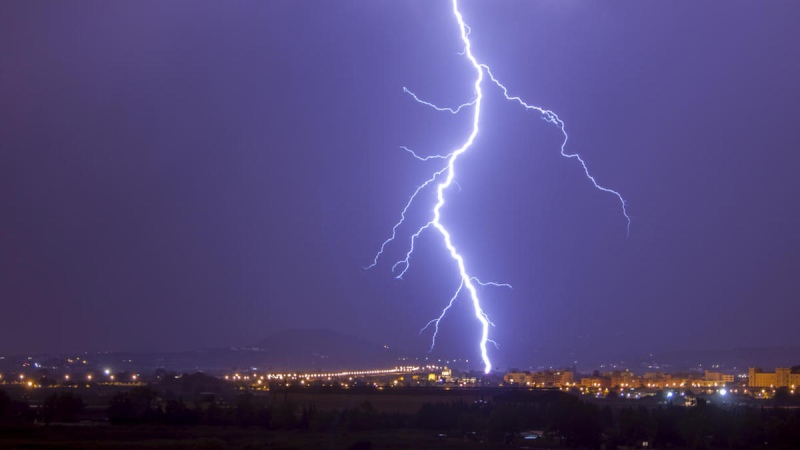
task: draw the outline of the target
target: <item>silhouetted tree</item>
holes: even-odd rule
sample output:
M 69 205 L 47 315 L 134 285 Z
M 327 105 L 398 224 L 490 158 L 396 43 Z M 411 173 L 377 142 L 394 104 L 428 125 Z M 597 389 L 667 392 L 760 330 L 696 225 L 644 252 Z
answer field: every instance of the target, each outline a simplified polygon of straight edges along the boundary
M 659 407 L 650 414 L 653 418 L 655 429 L 654 443 L 659 446 L 678 446 L 683 445 L 684 441 L 679 431 L 679 422 L 686 413 L 686 409 L 682 407 L 671 406 L 666 408 Z
M 244 426 L 249 426 L 257 424 L 257 410 L 253 400 L 253 394 L 249 392 L 245 392 L 236 397 L 236 420 L 239 425 Z
M 378 424 L 378 416 L 377 412 L 370 402 L 364 402 L 355 407 L 345 411 L 344 416 L 344 427 L 349 431 L 363 431 L 376 429 Z
M 280 402 L 273 405 L 270 412 L 270 427 L 276 429 L 284 429 L 288 430 L 297 428 L 298 424 L 298 418 L 296 415 L 296 405 L 290 402 Z
M 108 415 L 109 421 L 113 424 L 128 424 L 150 422 L 155 422 L 162 414 L 154 408 L 154 404 L 157 398 L 157 393 L 149 387 L 145 386 L 140 386 L 132 389 L 128 392 L 120 392 L 113 396 L 109 404 Z
M 732 431 L 729 440 L 731 447 L 738 448 L 752 448 L 763 445 L 763 443 L 766 439 L 764 432 L 764 427 L 759 413 L 752 408 L 746 407 L 742 408 L 735 408 L 732 419 L 733 423 Z
M 133 423 L 141 420 L 141 416 L 137 415 L 131 399 L 127 393 L 119 392 L 112 397 L 109 403 L 107 414 L 110 423 L 116 425 Z
M 494 407 L 491 412 L 488 419 L 488 435 L 489 439 L 496 442 L 502 440 L 507 435 L 512 435 L 521 431 L 522 417 L 520 413 L 523 408 L 519 405 L 505 404 L 499 404 Z
M 0 419 L 6 418 L 10 415 L 11 407 L 12 402 L 10 396 L 4 391 L 0 389 Z
M 792 403 L 792 397 L 788 387 L 778 387 L 773 397 L 773 401 L 776 405 L 783 406 L 788 405 Z
M 166 423 L 176 425 L 188 425 L 197 424 L 199 421 L 199 415 L 197 411 L 189 408 L 183 400 L 180 398 L 178 399 L 168 400 L 164 406 L 164 419 Z
M 81 398 L 70 393 L 54 393 L 47 397 L 43 403 L 42 414 L 43 421 L 48 424 L 54 421 L 65 422 L 72 422 L 76 420 L 77 416 L 85 407 L 83 400 Z

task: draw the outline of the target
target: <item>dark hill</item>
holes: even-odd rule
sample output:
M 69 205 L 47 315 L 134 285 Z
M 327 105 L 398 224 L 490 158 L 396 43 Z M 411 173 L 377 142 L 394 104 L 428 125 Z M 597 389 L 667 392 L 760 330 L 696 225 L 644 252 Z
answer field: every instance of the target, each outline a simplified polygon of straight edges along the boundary
M 255 345 L 262 352 L 266 365 L 274 370 L 330 370 L 381 367 L 390 367 L 397 364 L 397 355 L 393 351 L 373 342 L 350 335 L 323 329 L 293 329 L 276 332 Z
M 729 350 L 688 350 L 665 352 L 654 355 L 653 360 L 666 364 L 675 369 L 682 370 L 694 368 L 701 366 L 717 365 L 721 368 L 729 370 L 735 368 L 744 372 L 750 367 L 761 367 L 772 371 L 776 367 L 789 367 L 796 362 L 800 353 L 800 346 L 782 346 L 743 348 L 737 348 Z

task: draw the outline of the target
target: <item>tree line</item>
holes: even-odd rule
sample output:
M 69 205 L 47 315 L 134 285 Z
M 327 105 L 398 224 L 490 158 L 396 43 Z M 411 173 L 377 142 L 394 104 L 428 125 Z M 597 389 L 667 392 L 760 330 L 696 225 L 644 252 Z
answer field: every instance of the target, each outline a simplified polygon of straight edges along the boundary
M 157 390 L 157 386 L 141 386 L 116 394 L 110 399 L 106 413 L 109 424 L 116 426 L 150 425 L 189 426 L 229 426 L 256 427 L 267 430 L 305 430 L 313 432 L 359 432 L 381 430 L 424 430 L 449 436 L 494 442 L 510 442 L 521 439 L 522 434 L 535 432 L 541 445 L 552 447 L 579 447 L 594 448 L 603 443 L 608 449 L 623 446 L 640 446 L 646 441 L 650 447 L 714 448 L 800 448 L 800 409 L 742 406 L 719 406 L 701 402 L 692 407 L 663 404 L 655 406 L 638 405 L 614 407 L 585 402 L 579 397 L 558 391 L 544 392 L 510 391 L 499 394 L 486 401 L 425 403 L 413 414 L 381 412 L 367 401 L 341 410 L 318 409 L 314 404 L 299 404 L 284 400 L 279 396 L 257 396 L 248 391 L 234 392 L 228 401 L 221 400 L 196 378 L 187 382 L 194 393 Z M 55 393 L 47 397 L 40 408 L 32 411 L 25 402 L 14 401 L 0 389 L 0 422 L 39 421 L 45 423 L 78 421 L 86 406 L 81 398 L 69 392 Z

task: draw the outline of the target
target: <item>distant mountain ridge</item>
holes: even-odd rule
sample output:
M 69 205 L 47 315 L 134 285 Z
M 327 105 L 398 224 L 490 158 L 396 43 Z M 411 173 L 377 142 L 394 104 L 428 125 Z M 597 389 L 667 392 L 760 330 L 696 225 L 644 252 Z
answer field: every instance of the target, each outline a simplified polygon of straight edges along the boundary
M 184 373 L 201 371 L 216 374 L 250 370 L 278 372 L 353 370 L 395 367 L 399 363 L 397 351 L 358 337 L 326 329 L 290 329 L 276 332 L 254 344 L 242 346 L 166 352 L 106 352 L 76 353 L 90 361 L 90 365 L 82 368 L 98 370 L 109 368 L 114 371 L 149 372 L 161 368 L 171 371 Z M 70 356 L 63 354 L 11 355 L 0 359 L 0 371 L 18 371 L 33 358 L 43 369 L 71 371 L 75 369 L 68 360 Z
M 777 367 L 791 367 L 800 363 L 800 345 L 779 346 L 744 348 L 738 348 L 727 350 L 679 350 L 659 353 L 654 355 L 652 359 L 662 363 L 671 365 L 680 368 L 690 368 L 700 366 L 718 365 L 722 368 L 730 369 L 734 368 L 746 370 L 750 367 L 761 367 L 765 369 L 773 369 Z
M 255 348 L 262 352 L 269 366 L 279 369 L 306 370 L 332 370 L 392 366 L 397 364 L 398 354 L 392 349 L 358 337 L 326 329 L 289 329 L 274 333 L 256 344 Z
M 88 358 L 94 370 L 108 368 L 115 371 L 148 372 L 161 368 L 177 372 L 191 372 L 202 371 L 213 374 L 252 370 L 275 372 L 323 371 L 389 368 L 401 364 L 403 359 L 413 360 L 414 353 L 395 348 L 389 348 L 366 339 L 327 329 L 288 329 L 275 332 L 263 339 L 250 345 L 171 352 L 107 352 L 75 353 Z M 760 367 L 769 372 L 777 367 L 794 367 L 800 365 L 800 345 L 778 346 L 708 350 L 689 349 L 646 353 L 635 353 L 614 357 L 593 356 L 581 358 L 581 349 L 570 350 L 551 348 L 531 351 L 530 355 L 516 355 L 517 359 L 536 361 L 527 368 L 537 370 L 551 367 L 576 367 L 580 370 L 609 370 L 616 367 L 627 368 L 638 373 L 657 371 L 669 372 L 707 369 L 726 372 L 745 373 L 749 367 Z M 10 355 L 0 359 L 0 372 L 9 372 L 21 369 L 23 364 L 31 364 L 31 358 L 45 370 L 75 370 L 65 354 Z M 513 366 L 502 366 L 495 369 L 502 371 Z

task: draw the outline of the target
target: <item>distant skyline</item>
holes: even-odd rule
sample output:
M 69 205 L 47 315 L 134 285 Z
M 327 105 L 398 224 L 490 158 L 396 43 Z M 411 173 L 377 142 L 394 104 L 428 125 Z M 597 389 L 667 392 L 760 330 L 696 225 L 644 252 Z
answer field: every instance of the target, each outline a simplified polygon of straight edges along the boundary
M 461 46 L 448 1 L 355 3 L 313 1 L 222 4 L 113 2 L 100 5 L 12 1 L 0 4 L 0 134 L 4 146 L 0 156 L 0 353 L 193 349 L 252 344 L 284 328 L 326 328 L 425 354 L 431 334 L 418 332 L 446 303 L 457 280 L 436 239 L 422 236 L 419 256 L 402 281 L 395 280 L 387 262 L 365 271 L 415 187 L 429 175 L 431 166 L 410 157 L 400 146 L 435 154 L 448 150 L 469 119 L 437 114 L 403 94 L 403 86 L 438 104 L 453 106 L 470 100 L 473 75 L 459 53 Z M 799 5 L 795 2 L 708 1 L 674 4 L 627 1 L 602 4 L 547 0 L 535 2 L 460 2 L 476 53 L 516 96 L 556 111 L 567 124 L 569 150 L 581 154 L 600 183 L 623 193 L 633 220 L 629 237 L 616 199 L 592 188 L 575 162 L 559 156 L 559 130 L 496 95 L 487 96 L 484 134 L 459 168 L 459 189 L 442 214 L 477 276 L 513 284 L 513 291 L 486 290 L 484 303 L 499 347 L 492 353 L 498 367 L 535 364 L 537 354 L 554 352 L 608 355 L 653 351 L 799 345 L 794 319 L 800 314 L 800 226 L 798 128 L 800 58 L 797 54 Z M 438 353 L 477 359 L 475 324 L 465 301 L 442 323 Z

